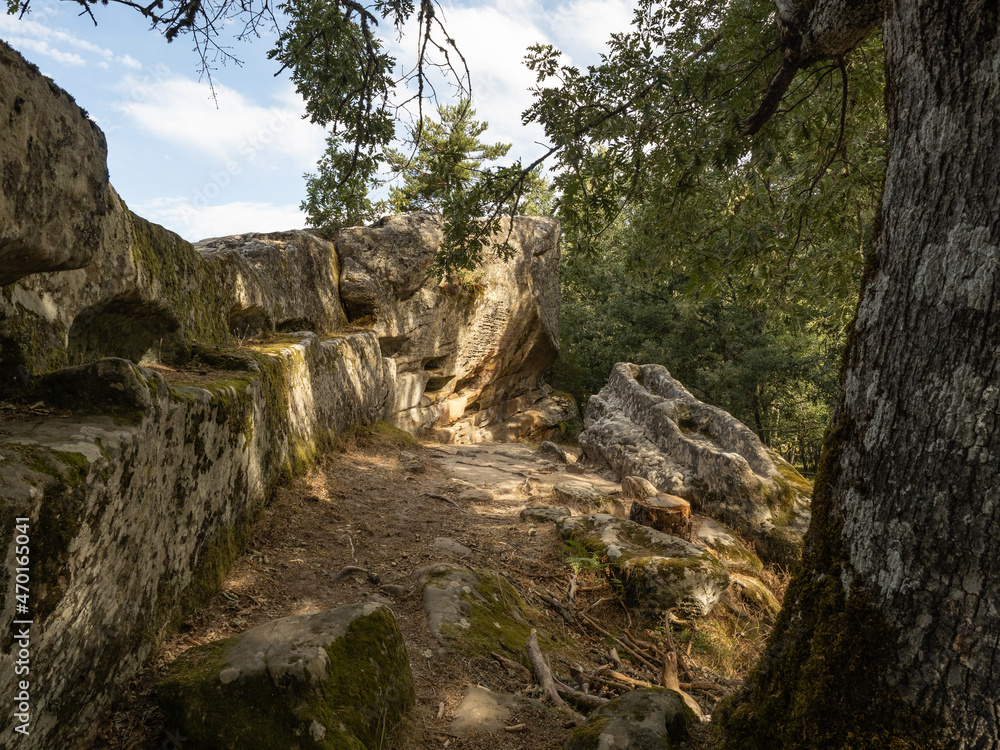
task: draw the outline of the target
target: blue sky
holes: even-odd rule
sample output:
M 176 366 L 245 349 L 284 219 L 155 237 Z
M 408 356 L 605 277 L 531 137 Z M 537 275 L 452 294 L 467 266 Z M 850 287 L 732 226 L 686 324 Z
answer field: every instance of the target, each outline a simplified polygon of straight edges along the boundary
M 109 169 L 112 183 L 132 210 L 192 240 L 244 232 L 303 228 L 305 220 L 298 207 L 305 195 L 304 173 L 313 170 L 324 146 L 324 131 L 302 119 L 303 103 L 286 75 L 274 76 L 279 66 L 265 57 L 275 38 L 267 35 L 245 44 L 226 41 L 244 65 L 223 65 L 212 72 L 215 100 L 206 80 L 198 80 L 198 59 L 187 36 L 168 43 L 133 10 L 115 6 L 93 6 L 99 25 L 80 15 L 77 3 L 55 0 L 32 0 L 31 12 L 23 19 L 0 14 L 0 36 L 73 96 L 106 133 L 109 149 Z M 446 25 L 468 61 L 473 79 L 477 117 L 492 125 L 482 140 L 513 142 L 510 157 L 533 158 L 541 153 L 542 130 L 522 128 L 519 115 L 530 103 L 531 73 L 521 64 L 526 47 L 540 41 L 564 50 L 572 63 L 582 67 L 596 62 L 610 32 L 627 28 L 632 12 L 630 0 L 525 0 L 472 2 L 444 5 Z M 402 62 L 416 42 L 405 37 L 395 55 Z

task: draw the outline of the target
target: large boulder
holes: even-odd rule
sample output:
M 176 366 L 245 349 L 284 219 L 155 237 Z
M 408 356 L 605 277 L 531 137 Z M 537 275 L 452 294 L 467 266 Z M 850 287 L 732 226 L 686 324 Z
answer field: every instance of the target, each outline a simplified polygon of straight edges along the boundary
M 5 43 L 0 40 L 0 111 L 5 112 L 5 125 L 0 132 L 0 286 L 9 285 L 28 274 L 81 267 L 89 263 L 107 234 L 105 218 L 109 211 L 109 190 L 106 141 L 102 132 L 73 99 Z
M 626 693 L 593 711 L 584 724 L 573 730 L 565 744 L 565 750 L 668 750 L 682 746 L 689 736 L 689 726 L 697 721 L 695 714 L 685 704 L 680 694 L 672 690 L 646 689 Z
M 490 255 L 482 267 L 462 279 L 441 281 L 434 271 L 434 257 L 444 237 L 440 216 L 420 213 L 388 218 L 371 227 L 348 228 L 338 233 L 337 246 L 343 261 L 341 292 L 350 320 L 376 328 L 384 355 L 393 359 L 397 369 L 396 425 L 414 434 L 432 436 L 444 442 L 471 442 L 519 437 L 571 421 L 576 413 L 572 399 L 557 397 L 541 381 L 558 352 L 559 280 L 559 225 L 553 219 L 519 218 L 504 227 L 496 243 L 509 234 L 510 259 Z
M 413 680 L 404 643 L 393 613 L 382 604 L 364 603 L 312 614 L 292 616 L 266 623 L 236 637 L 189 649 L 173 662 L 157 693 L 169 727 L 174 727 L 186 738 L 185 747 L 219 750 L 270 750 L 274 748 L 327 749 L 383 747 L 385 729 L 395 726 L 415 702 Z
M 556 521 L 557 530 L 563 540 L 579 545 L 600 561 L 608 563 L 613 573 L 622 583 L 627 602 L 636 605 L 642 613 L 658 618 L 666 611 L 675 607 L 694 617 L 707 615 L 719 600 L 729 583 L 729 576 L 716 557 L 706 549 L 634 522 L 606 514 L 593 514 L 585 516 L 564 517 Z
M 752 539 L 762 559 L 788 565 L 799 556 L 802 538 L 808 525 L 811 487 L 792 466 L 764 446 L 751 430 L 723 410 L 697 400 L 661 366 L 620 363 L 614 367 L 607 385 L 589 400 L 580 442 L 588 458 L 605 463 L 622 476 L 642 476 L 663 492 L 688 500 L 695 511 L 718 519 Z

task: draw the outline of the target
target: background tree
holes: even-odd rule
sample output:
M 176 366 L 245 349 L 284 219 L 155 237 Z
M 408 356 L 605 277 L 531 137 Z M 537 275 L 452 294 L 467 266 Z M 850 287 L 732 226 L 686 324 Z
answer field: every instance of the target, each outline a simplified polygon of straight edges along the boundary
M 479 179 L 484 163 L 507 155 L 511 145 L 503 143 L 485 144 L 478 139 L 488 127 L 488 123 L 474 120 L 476 113 L 468 99 L 453 105 L 438 106 L 438 121 L 427 117 L 420 128 L 411 127 L 409 141 L 414 145 L 410 154 L 391 148 L 386 155 L 386 162 L 389 168 L 402 177 L 403 185 L 390 189 L 388 205 L 398 213 L 426 210 L 442 213 L 463 193 L 469 190 Z
M 531 61 L 541 80 L 532 114 L 558 142 L 569 142 L 556 156 L 563 195 L 560 212 L 566 235 L 563 265 L 563 345 L 557 371 L 562 387 L 583 398 L 603 385 L 614 361 L 661 362 L 703 399 L 718 404 L 751 426 L 771 445 L 812 472 L 836 393 L 836 374 L 845 333 L 853 311 L 866 245 L 870 239 L 882 176 L 885 135 L 880 38 L 876 35 L 852 55 L 803 73 L 792 86 L 796 97 L 752 140 L 744 135 L 743 115 L 756 105 L 747 92 L 734 93 L 748 76 L 764 88 L 770 55 L 753 48 L 778 35 L 764 23 L 773 8 L 768 2 L 722 4 L 701 2 L 672 13 L 653 3 L 644 4 L 630 33 L 616 37 L 602 63 L 583 73 L 559 63 L 559 54 L 547 47 L 537 47 Z M 580 137 L 566 129 L 587 118 L 596 125 Z M 757 13 L 761 24 L 747 26 L 748 13 Z

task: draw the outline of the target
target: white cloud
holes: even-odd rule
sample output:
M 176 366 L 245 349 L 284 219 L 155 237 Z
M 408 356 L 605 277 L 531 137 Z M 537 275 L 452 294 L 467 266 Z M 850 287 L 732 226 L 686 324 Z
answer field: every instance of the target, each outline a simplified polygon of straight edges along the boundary
M 281 205 L 269 203 L 242 201 L 201 207 L 188 198 L 167 198 L 136 204 L 136 212 L 143 217 L 160 224 L 193 242 L 212 237 L 251 232 L 270 232 L 304 228 L 306 220 L 297 205 Z
M 301 119 L 304 107 L 293 90 L 283 91 L 277 98 L 277 106 L 263 106 L 231 88 L 216 84 L 214 101 L 207 85 L 186 77 L 172 76 L 157 79 L 154 86 L 128 75 L 119 86 L 124 96 L 114 107 L 144 131 L 179 148 L 193 149 L 221 163 L 235 161 L 240 165 L 265 168 L 276 161 L 294 169 L 313 168 L 324 148 L 324 130 Z
M 117 58 L 117 62 L 131 69 L 140 69 L 144 66 L 142 63 L 131 56 L 131 55 L 126 54 Z
M 529 161 L 543 153 L 544 133 L 539 125 L 523 126 L 520 114 L 532 104 L 530 89 L 536 85 L 535 76 L 523 63 L 527 48 L 536 43 L 551 44 L 565 52 L 564 62 L 582 67 L 597 63 L 611 33 L 628 29 L 633 13 L 632 0 L 563 0 L 544 7 L 539 0 L 486 0 L 461 7 L 445 5 L 443 9 L 444 24 L 468 63 L 472 78 L 474 101 L 478 119 L 490 122 L 490 128 L 481 139 L 513 143 L 510 158 L 521 157 Z M 394 51 L 400 61 L 412 59 L 412 49 L 396 46 Z M 403 43 L 414 39 L 411 28 Z
M 556 46 L 564 51 L 580 66 L 596 64 L 612 33 L 625 31 L 629 28 L 634 14 L 634 6 L 631 0 L 572 0 L 558 5 L 552 11 L 545 14 L 548 28 L 557 39 Z
M 86 65 L 85 60 L 78 54 L 53 48 L 46 41 L 22 37 L 12 36 L 5 39 L 9 44 L 23 53 L 33 53 L 50 58 L 61 64 L 77 67 Z
M 84 53 L 105 60 L 112 60 L 115 54 L 110 50 L 99 46 L 68 32 L 47 26 L 32 20 L 20 19 L 3 13 L 0 17 L 0 34 L 4 35 L 12 45 L 21 50 L 26 50 L 50 57 L 61 63 L 76 66 L 86 65 L 86 60 L 78 53 Z M 66 51 L 67 46 L 76 52 Z

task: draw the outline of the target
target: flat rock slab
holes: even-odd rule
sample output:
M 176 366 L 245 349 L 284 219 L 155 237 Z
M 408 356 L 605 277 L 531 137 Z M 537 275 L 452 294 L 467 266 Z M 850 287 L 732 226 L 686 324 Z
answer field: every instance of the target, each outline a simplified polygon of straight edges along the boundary
M 526 521 L 555 522 L 561 519 L 572 515 L 571 510 L 565 506 L 555 506 L 543 505 L 541 506 L 533 506 L 525 508 L 521 511 L 520 516 L 521 520 Z
M 701 547 L 634 522 L 606 514 L 566 517 L 556 522 L 558 532 L 563 539 L 581 545 L 596 557 L 610 562 L 612 571 L 622 582 L 627 602 L 637 606 L 643 614 L 659 617 L 666 610 L 676 607 L 693 617 L 708 615 L 728 586 L 729 577 L 725 569 L 712 553 Z
M 405 647 L 394 616 L 387 606 L 364 602 L 318 613 L 282 618 L 260 626 L 241 635 L 188 650 L 175 661 L 156 691 L 168 725 L 176 728 L 192 742 L 191 747 L 261 750 L 283 747 L 328 749 L 378 746 L 379 733 L 385 725 L 394 726 L 415 703 L 413 682 Z
M 435 445 L 428 453 L 448 476 L 495 494 L 513 494 L 517 496 L 543 498 L 551 495 L 553 486 L 565 481 L 578 481 L 591 486 L 600 495 L 609 497 L 619 492 L 619 485 L 587 470 L 576 463 L 555 467 L 552 462 L 543 458 L 526 446 L 502 443 L 479 443 L 465 446 Z M 581 472 L 570 480 L 567 475 L 571 472 Z
M 449 563 L 439 563 L 417 570 L 413 574 L 420 592 L 431 632 L 441 640 L 469 654 L 485 655 L 500 648 L 500 641 L 516 651 L 523 651 L 531 627 L 522 613 L 527 607 L 516 589 L 499 574 Z
M 603 487 L 582 479 L 560 481 L 552 487 L 552 499 L 557 503 L 562 503 L 577 507 L 591 513 L 599 511 L 611 512 L 623 510 L 621 503 Z
M 560 720 L 540 702 L 522 697 L 493 692 L 481 686 L 471 686 L 458 707 L 454 710 L 449 731 L 460 738 L 465 738 L 476 733 L 488 733 L 502 732 L 509 723 L 509 719 L 516 711 L 519 715 L 526 710 L 549 716 L 554 720 Z
M 672 690 L 635 690 L 625 694 L 592 712 L 585 723 L 573 731 L 565 744 L 565 750 L 669 750 L 680 747 L 689 735 L 688 727 L 697 720 L 694 714 L 684 703 L 680 695 Z
M 471 554 L 472 550 L 454 539 L 446 537 L 437 537 L 433 543 L 433 548 L 438 551 L 457 556 L 464 557 Z

